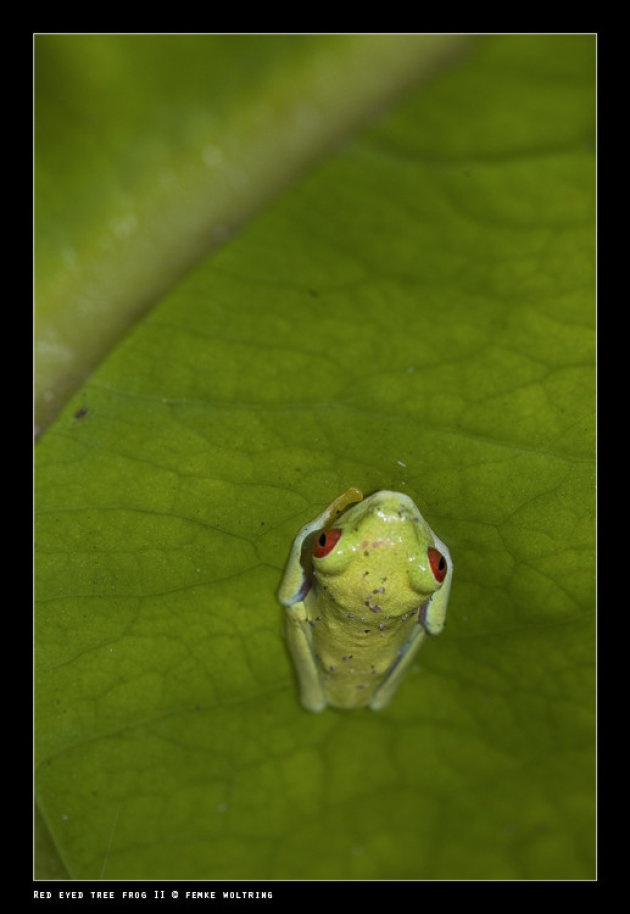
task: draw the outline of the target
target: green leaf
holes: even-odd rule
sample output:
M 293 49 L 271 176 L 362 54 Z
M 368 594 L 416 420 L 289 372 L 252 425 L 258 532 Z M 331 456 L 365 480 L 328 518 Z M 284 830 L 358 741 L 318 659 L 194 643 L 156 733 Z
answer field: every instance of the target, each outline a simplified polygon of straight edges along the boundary
M 118 344 L 43 437 L 37 449 L 37 794 L 40 809 L 68 873 L 80 879 L 590 879 L 594 877 L 594 38 L 525 36 L 490 39 L 324 161 L 183 280 Z M 368 493 L 386 487 L 409 493 L 453 555 L 454 580 L 446 632 L 423 647 L 415 667 L 386 711 L 308 713 L 300 707 L 281 632 L 282 611 L 274 596 L 296 530 L 351 484 Z
M 470 41 L 457 36 L 114 36 L 57 35 L 36 37 L 37 362 L 36 417 L 40 431 L 57 415 L 61 405 L 142 314 L 192 266 L 222 242 L 358 124 L 375 117 L 409 86 L 430 73 Z

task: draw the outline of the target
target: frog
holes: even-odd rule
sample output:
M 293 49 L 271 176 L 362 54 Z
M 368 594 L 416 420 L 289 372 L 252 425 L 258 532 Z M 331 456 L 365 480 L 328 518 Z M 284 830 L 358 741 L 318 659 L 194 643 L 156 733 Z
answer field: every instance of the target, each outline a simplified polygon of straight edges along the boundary
M 354 486 L 335 499 L 321 514 L 301 528 L 293 544 L 277 596 L 284 609 L 286 643 L 296 671 L 301 705 L 314 714 L 328 707 L 347 711 L 367 707 L 378 712 L 389 704 L 427 635 L 438 635 L 444 628 L 453 572 L 450 550 L 431 528 L 409 495 L 383 489 L 366 497 Z

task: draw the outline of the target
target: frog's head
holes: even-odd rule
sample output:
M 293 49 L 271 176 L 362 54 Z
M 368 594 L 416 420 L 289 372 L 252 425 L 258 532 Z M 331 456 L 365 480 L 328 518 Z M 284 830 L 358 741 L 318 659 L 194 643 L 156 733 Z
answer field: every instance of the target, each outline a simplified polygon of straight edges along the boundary
M 444 625 L 444 612 L 434 612 L 432 604 L 433 595 L 445 587 L 450 587 L 451 563 L 449 550 L 433 533 L 414 503 L 407 495 L 389 491 L 380 491 L 343 512 L 330 528 L 314 532 L 312 539 L 312 575 L 316 585 L 327 589 L 337 603 L 344 608 L 355 607 L 393 617 L 403 616 L 417 609 L 419 620 L 430 633 L 439 633 Z

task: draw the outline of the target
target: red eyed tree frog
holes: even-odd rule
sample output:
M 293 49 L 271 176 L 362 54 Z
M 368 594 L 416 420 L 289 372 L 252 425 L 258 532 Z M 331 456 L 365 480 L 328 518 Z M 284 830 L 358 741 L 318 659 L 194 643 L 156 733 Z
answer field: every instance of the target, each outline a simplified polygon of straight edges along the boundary
M 379 711 L 389 703 L 426 636 L 439 634 L 444 626 L 453 568 L 449 550 L 431 529 L 410 497 L 401 493 L 382 490 L 364 499 L 360 490 L 352 488 L 335 500 L 324 512 L 300 530 L 293 545 L 278 595 L 286 610 L 286 638 L 299 681 L 301 704 L 314 713 L 328 706 L 350 709 L 366 706 Z

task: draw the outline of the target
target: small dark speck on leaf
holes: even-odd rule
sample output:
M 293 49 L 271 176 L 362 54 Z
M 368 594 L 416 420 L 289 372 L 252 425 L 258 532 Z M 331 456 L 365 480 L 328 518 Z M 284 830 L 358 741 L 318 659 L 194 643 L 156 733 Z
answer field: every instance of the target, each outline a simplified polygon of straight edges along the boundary
M 83 418 L 86 414 L 88 410 L 88 407 L 84 405 L 74 414 L 74 418 L 79 419 Z

